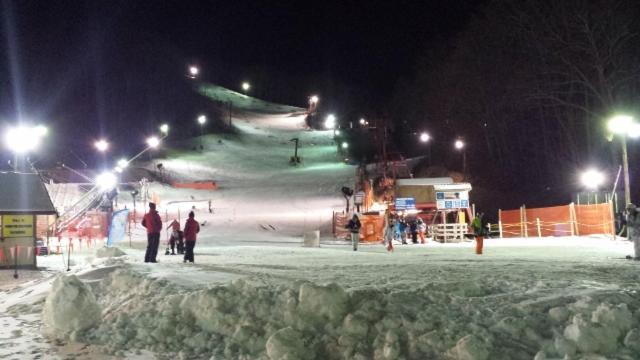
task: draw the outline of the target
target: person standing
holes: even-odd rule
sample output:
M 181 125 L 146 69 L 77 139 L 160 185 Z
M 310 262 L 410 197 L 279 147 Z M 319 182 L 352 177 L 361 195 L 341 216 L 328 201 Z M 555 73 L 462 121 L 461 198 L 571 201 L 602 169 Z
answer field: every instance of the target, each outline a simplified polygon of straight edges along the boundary
M 149 210 L 144 216 L 141 225 L 146 228 L 148 241 L 147 247 L 145 255 L 145 263 L 152 262 L 150 263 L 155 263 L 158 261 L 156 260 L 160 239 L 160 233 L 162 229 L 162 222 L 160 217 L 156 209 L 156 204 L 151 202 L 149 204 Z
M 171 255 L 175 255 L 175 248 L 177 244 L 177 254 L 183 254 L 183 233 L 180 229 L 180 226 L 177 220 L 174 219 L 169 227 L 172 231 L 170 237 L 169 242 L 171 250 Z
M 640 260 L 640 215 L 635 205 L 633 204 L 627 204 L 627 217 L 626 221 L 627 225 L 627 236 L 628 240 L 633 241 L 634 249 L 634 256 L 627 256 L 628 259 L 632 259 L 637 261 Z
M 483 218 L 483 213 L 479 212 L 473 220 L 471 225 L 474 231 L 475 236 L 476 240 L 476 254 L 481 255 L 483 252 L 483 240 L 486 233 Z
M 408 244 L 407 243 L 407 229 L 408 225 L 405 218 L 401 217 L 398 221 L 399 221 L 399 230 L 401 242 L 404 245 Z
M 414 244 L 418 244 L 418 224 L 416 219 L 412 219 L 409 223 L 409 231 L 411 235 L 412 243 Z
M 422 219 L 423 218 L 418 217 L 417 220 L 418 232 L 418 236 L 419 234 L 421 244 L 425 244 L 426 243 L 425 238 L 426 229 L 427 229 L 426 225 Z
M 359 234 L 361 226 L 358 216 L 355 212 L 352 218 L 349 222 L 346 227 L 350 231 L 351 235 L 351 239 L 353 247 L 353 251 L 357 251 L 358 247 L 359 240 L 360 234 Z
M 194 213 L 195 212 L 191 211 L 188 216 L 184 229 L 185 247 L 184 263 L 188 262 L 194 263 L 194 255 L 193 251 L 195 246 L 197 235 L 200 230 L 200 226 L 198 222 L 194 218 Z

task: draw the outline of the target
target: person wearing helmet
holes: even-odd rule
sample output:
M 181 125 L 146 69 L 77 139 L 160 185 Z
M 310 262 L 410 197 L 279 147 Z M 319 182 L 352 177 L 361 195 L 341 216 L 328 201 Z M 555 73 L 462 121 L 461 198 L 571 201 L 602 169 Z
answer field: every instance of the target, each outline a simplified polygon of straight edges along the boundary
M 357 213 L 354 213 L 351 220 L 349 222 L 346 227 L 350 231 L 351 235 L 351 239 L 353 247 L 353 251 L 357 251 L 358 247 L 359 239 L 359 234 L 361 226 L 361 222 L 360 221 Z

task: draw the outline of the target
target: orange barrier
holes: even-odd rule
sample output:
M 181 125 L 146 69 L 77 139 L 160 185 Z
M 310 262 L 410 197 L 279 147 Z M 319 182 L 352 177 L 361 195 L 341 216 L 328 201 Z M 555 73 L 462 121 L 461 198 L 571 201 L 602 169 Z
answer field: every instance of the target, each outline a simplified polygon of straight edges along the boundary
M 173 188 L 186 188 L 200 190 L 217 190 L 218 188 L 216 182 L 212 181 L 200 181 L 202 182 L 184 183 L 172 183 Z
M 611 203 L 603 203 L 588 205 L 578 205 L 572 204 L 561 206 L 528 209 L 524 206 L 517 210 L 500 210 L 499 215 L 499 228 L 501 237 L 524 237 L 557 236 L 587 235 L 596 234 L 614 234 L 615 229 Z
M 380 242 L 383 240 L 384 224 L 384 215 L 360 215 L 361 228 L 360 233 L 360 242 Z M 333 232 L 335 237 L 340 238 L 348 238 L 350 233 L 346 226 L 348 224 L 351 215 L 340 212 L 334 212 L 333 217 Z

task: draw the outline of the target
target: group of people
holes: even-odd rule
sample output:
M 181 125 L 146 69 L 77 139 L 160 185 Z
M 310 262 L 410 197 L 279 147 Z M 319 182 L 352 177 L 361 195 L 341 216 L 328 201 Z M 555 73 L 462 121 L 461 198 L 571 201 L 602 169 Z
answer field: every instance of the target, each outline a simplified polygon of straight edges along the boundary
M 418 244 L 418 237 L 421 244 L 426 244 L 425 235 L 427 227 L 422 218 L 416 216 L 409 218 L 403 215 L 397 215 L 395 216 L 388 211 L 384 218 L 384 243 L 388 249 L 392 249 L 392 241 L 396 240 L 400 240 L 402 244 L 408 244 L 407 240 L 410 238 L 413 244 Z
M 172 231 L 169 241 L 171 248 L 171 253 L 175 256 L 175 249 L 177 244 L 178 254 L 184 254 L 183 262 L 194 262 L 194 249 L 197 237 L 200 230 L 200 225 L 195 219 L 194 213 L 192 210 L 189 214 L 183 230 L 180 230 L 180 224 L 175 219 L 169 227 L 173 230 Z M 160 233 L 163 228 L 161 219 L 156 209 L 156 203 L 149 203 L 149 210 L 144 216 L 142 222 L 142 226 L 146 228 L 147 232 L 147 238 L 148 242 L 145 257 L 145 263 L 157 263 L 157 256 L 160 240 Z

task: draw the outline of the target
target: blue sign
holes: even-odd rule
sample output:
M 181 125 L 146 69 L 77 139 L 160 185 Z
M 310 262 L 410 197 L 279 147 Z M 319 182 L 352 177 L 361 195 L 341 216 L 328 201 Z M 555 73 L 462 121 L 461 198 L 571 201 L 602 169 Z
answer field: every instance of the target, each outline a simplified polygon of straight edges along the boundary
M 115 242 L 119 242 L 123 240 L 125 236 L 125 230 L 128 220 L 129 209 L 125 209 L 124 210 L 120 210 L 113 213 L 111 222 L 108 233 L 107 246 L 112 246 Z
M 395 201 L 395 209 L 398 210 L 405 210 L 416 209 L 415 204 L 415 198 L 396 198 Z

